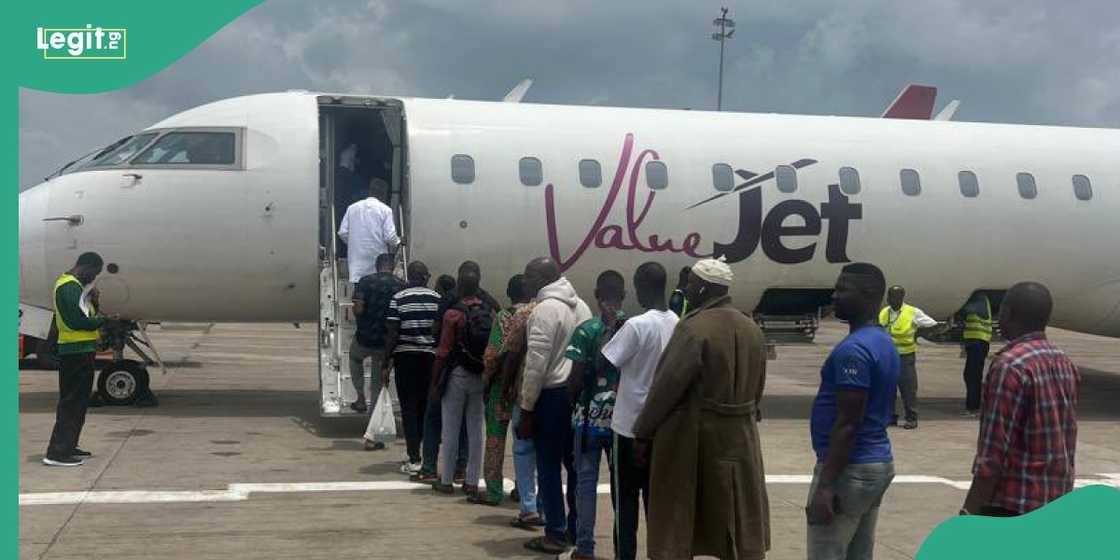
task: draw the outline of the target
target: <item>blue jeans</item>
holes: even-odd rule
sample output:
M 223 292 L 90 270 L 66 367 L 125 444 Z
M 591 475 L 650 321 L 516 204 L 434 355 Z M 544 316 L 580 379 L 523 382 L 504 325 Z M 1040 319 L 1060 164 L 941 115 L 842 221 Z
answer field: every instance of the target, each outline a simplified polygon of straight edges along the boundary
M 578 514 L 576 532 L 576 552 L 582 555 L 593 556 L 595 547 L 594 533 L 596 520 L 597 490 L 600 468 L 600 460 L 603 455 L 611 465 L 612 436 L 594 436 L 588 435 L 585 441 L 577 430 L 573 434 L 574 440 L 574 450 L 577 473 L 577 487 L 576 508 Z M 614 493 L 614 485 L 612 479 L 611 484 L 612 504 Z
M 885 463 L 849 464 L 840 474 L 833 484 L 836 503 L 836 511 L 832 523 L 825 525 L 808 524 L 807 539 L 808 560 L 871 560 L 873 554 L 875 529 L 881 501 L 894 476 L 893 462 Z M 810 501 L 816 490 L 822 465 L 818 464 L 814 470 L 814 475 L 809 491 Z
M 536 471 L 537 465 L 535 447 L 532 439 L 519 439 L 515 435 L 512 446 L 516 485 L 520 498 L 520 512 L 523 516 L 538 513 L 538 503 L 536 479 Z M 514 407 L 511 424 L 514 434 L 520 424 L 520 407 Z
M 540 497 L 544 512 L 546 536 L 557 542 L 567 542 L 568 538 L 564 491 L 561 470 L 572 443 L 571 416 L 571 407 L 566 386 L 541 390 L 534 412 L 535 428 L 534 440 L 538 462 L 538 480 Z

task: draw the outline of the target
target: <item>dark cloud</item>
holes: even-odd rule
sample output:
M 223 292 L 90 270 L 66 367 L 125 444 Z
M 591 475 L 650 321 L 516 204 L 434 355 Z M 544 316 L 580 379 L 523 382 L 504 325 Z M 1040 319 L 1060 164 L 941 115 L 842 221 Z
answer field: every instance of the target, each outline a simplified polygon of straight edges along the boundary
M 244 94 L 291 89 L 484 99 L 497 99 L 525 76 L 536 80 L 526 102 L 708 109 L 714 107 L 718 46 L 710 37 L 719 2 L 547 0 L 511 2 L 446 0 L 305 2 L 294 0 L 272 0 L 238 19 L 167 70 L 125 90 L 100 95 L 64 96 L 24 90 L 21 94 L 21 187 L 26 188 L 66 161 L 175 112 L 216 99 Z M 727 45 L 724 110 L 826 114 L 877 115 L 906 82 L 939 85 L 942 104 L 951 98 L 963 99 L 957 120 L 1117 127 L 1120 117 L 1120 5 L 1112 0 L 1060 3 L 1043 0 L 930 0 L 922 3 L 873 0 L 787 2 L 770 0 L 730 5 L 739 29 Z

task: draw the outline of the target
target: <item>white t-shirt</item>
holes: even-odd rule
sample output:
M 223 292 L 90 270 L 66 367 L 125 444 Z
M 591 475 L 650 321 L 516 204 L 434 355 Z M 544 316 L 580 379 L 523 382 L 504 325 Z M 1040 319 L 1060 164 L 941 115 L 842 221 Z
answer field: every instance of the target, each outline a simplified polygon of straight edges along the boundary
M 351 283 L 357 284 L 362 277 L 376 272 L 375 261 L 380 254 L 392 252 L 399 242 L 391 208 L 374 197 L 370 197 L 350 205 L 342 218 L 338 234 L 348 247 L 348 257 L 349 279 Z
M 633 426 L 644 405 L 661 354 L 668 343 L 679 319 L 672 311 L 650 310 L 628 320 L 602 349 L 602 354 L 620 371 L 620 381 L 614 409 L 611 428 L 615 433 L 633 439 Z

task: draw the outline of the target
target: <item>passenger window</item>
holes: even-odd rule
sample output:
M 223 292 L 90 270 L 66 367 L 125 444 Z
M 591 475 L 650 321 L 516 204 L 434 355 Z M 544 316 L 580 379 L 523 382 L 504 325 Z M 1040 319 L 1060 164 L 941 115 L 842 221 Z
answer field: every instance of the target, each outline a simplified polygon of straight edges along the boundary
M 858 171 L 854 168 L 850 167 L 842 167 L 839 172 L 840 187 L 843 193 L 850 195 L 854 195 L 859 193 L 861 189 L 860 179 Z
M 221 165 L 226 166 L 236 164 L 236 133 L 227 132 L 173 131 L 164 135 L 131 162 L 135 165 L 153 165 L 158 164 L 181 165 Z
M 1086 175 L 1073 175 L 1072 182 L 1075 195 L 1078 200 L 1087 201 L 1092 199 L 1093 194 L 1090 180 Z
M 909 196 L 918 196 L 921 192 L 920 178 L 918 172 L 912 169 L 902 169 L 900 172 L 900 180 L 902 191 L 905 194 Z
M 734 179 L 733 170 L 730 165 L 722 163 L 717 163 L 712 166 L 713 185 L 717 191 L 726 192 L 731 191 L 734 187 Z
M 668 175 L 666 165 L 660 161 L 651 161 L 646 163 L 645 167 L 647 184 L 650 189 L 655 190 L 662 190 L 668 187 Z
M 1032 199 L 1036 198 L 1038 193 L 1036 183 L 1033 174 L 1022 172 L 1017 174 L 1016 178 L 1020 196 L 1025 199 Z
M 971 198 L 978 197 L 980 191 L 977 177 L 973 171 L 960 171 L 958 174 L 959 185 L 961 194 L 966 197 Z
M 794 193 L 797 189 L 797 173 L 795 168 L 787 165 L 779 165 L 775 171 L 775 176 L 778 190 L 783 193 Z M 857 183 L 856 192 L 858 192 L 858 175 L 856 179 Z
M 602 176 L 600 163 L 596 160 L 590 159 L 584 159 L 579 161 L 579 177 L 581 185 L 587 188 L 598 188 L 602 182 Z
M 543 181 L 543 176 L 542 163 L 538 158 L 532 157 L 525 157 L 520 159 L 519 166 L 519 171 L 521 183 L 526 186 L 539 186 Z
M 111 148 L 107 152 L 97 156 L 90 165 L 91 167 L 123 165 L 157 136 L 157 133 L 153 132 L 136 135 L 125 141 L 117 143 L 116 147 Z
M 464 154 L 458 154 L 451 157 L 451 175 L 454 182 L 460 184 L 470 184 L 474 182 L 475 178 L 475 165 L 472 157 Z

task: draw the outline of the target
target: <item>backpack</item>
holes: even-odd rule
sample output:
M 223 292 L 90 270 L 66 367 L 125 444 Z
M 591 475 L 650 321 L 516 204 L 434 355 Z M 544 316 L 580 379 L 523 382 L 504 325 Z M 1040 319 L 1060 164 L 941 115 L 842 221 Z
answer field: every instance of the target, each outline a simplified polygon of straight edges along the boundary
M 464 327 L 459 333 L 456 349 L 455 364 L 462 367 L 472 373 L 481 374 L 484 369 L 484 354 L 488 345 L 493 324 L 494 316 L 493 308 L 484 301 L 470 305 L 458 302 L 451 307 L 461 312 L 465 315 Z

